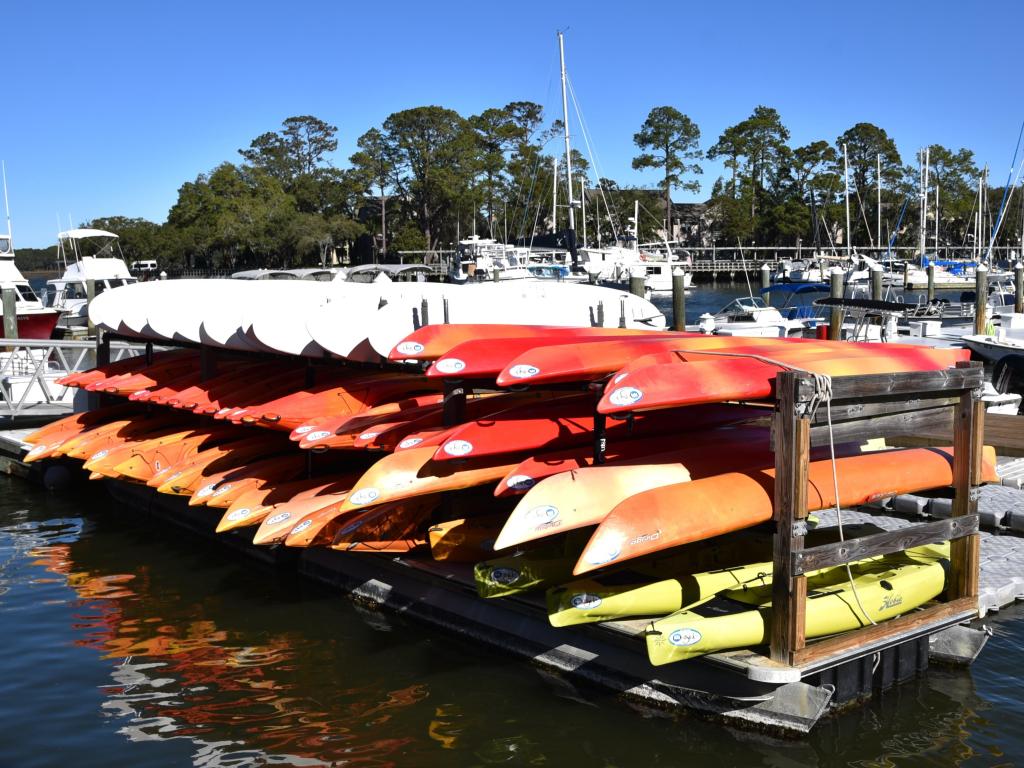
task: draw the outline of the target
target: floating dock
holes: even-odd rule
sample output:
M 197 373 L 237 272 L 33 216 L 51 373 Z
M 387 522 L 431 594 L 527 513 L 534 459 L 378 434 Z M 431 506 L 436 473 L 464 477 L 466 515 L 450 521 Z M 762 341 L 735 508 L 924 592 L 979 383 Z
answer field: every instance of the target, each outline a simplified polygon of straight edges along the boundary
M 186 499 L 158 494 L 153 488 L 116 481 L 106 481 L 112 495 L 135 514 L 143 512 L 277 567 L 290 569 L 359 600 L 475 640 L 571 679 L 608 688 L 643 706 L 676 713 L 691 712 L 728 724 L 792 734 L 806 733 L 829 712 L 920 674 L 932 662 L 967 664 L 979 653 L 988 635 L 964 623 L 1024 597 L 1024 538 L 1014 533 L 1024 528 L 1024 491 L 1006 485 L 973 489 L 969 500 L 977 512 L 958 516 L 954 500 L 899 497 L 886 504 L 844 512 L 844 523 L 871 522 L 885 532 L 871 537 L 877 550 L 880 535 L 890 550 L 903 549 L 914 537 L 963 535 L 963 541 L 976 541 L 976 596 L 961 597 L 923 610 L 863 631 L 861 639 L 834 652 L 780 661 L 768 648 L 727 652 L 660 667 L 650 666 L 641 637 L 645 621 L 625 621 L 558 629 L 550 627 L 541 599 L 535 596 L 481 600 L 476 593 L 471 567 L 391 555 L 343 553 L 328 549 L 255 548 L 246 533 L 214 534 L 219 514 L 204 507 L 188 507 Z M 0 468 L 54 487 L 82 476 L 75 462 L 26 465 L 19 460 L 30 447 L 22 441 L 28 430 L 0 432 Z M 935 415 L 935 408 L 957 408 L 950 391 L 918 403 L 916 412 L 888 415 L 880 404 L 866 409 L 898 432 L 909 432 Z M 803 433 L 809 443 L 821 442 L 822 425 L 795 407 L 790 414 L 796 435 Z M 890 400 L 906 409 L 907 378 L 889 378 Z M 969 394 L 979 370 L 953 376 L 952 389 Z M 846 439 L 868 428 L 849 421 L 835 427 Z M 843 405 L 841 390 L 832 413 L 840 421 L 855 408 Z M 1009 474 L 1021 470 L 1022 461 L 1004 459 L 1000 469 Z M 834 512 L 820 512 L 820 528 L 836 524 Z M 800 397 L 800 381 L 792 379 L 791 396 Z M 803 648 L 782 649 L 792 657 Z M 812 650 L 823 647 L 820 641 L 805 646 Z M 855 557 L 834 551 L 831 557 Z

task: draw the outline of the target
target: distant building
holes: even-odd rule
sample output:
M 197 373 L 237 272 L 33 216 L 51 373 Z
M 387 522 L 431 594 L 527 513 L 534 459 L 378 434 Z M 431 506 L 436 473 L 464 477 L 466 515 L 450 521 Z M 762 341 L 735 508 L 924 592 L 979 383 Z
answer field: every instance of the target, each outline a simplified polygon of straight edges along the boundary
M 671 238 L 684 246 L 709 248 L 713 245 L 712 234 L 714 220 L 709 201 L 704 203 L 681 203 L 673 202 L 672 208 L 673 232 Z

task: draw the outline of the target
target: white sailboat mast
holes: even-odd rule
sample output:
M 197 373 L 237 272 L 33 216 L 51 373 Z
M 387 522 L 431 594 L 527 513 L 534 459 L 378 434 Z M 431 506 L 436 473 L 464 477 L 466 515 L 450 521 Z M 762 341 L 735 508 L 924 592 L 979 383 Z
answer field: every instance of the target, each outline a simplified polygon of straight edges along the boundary
M 844 187 L 845 209 L 846 235 L 846 252 L 848 258 L 852 256 L 852 237 L 850 221 L 849 188 L 849 177 L 847 145 L 843 143 L 844 165 Z
M 563 119 L 565 150 L 565 165 L 568 193 L 568 223 L 569 229 L 575 230 L 572 173 L 569 121 L 567 102 L 566 74 L 563 35 L 558 31 L 558 37 L 560 57 L 561 79 L 561 89 L 563 112 Z
M 881 197 L 882 180 L 881 171 L 881 156 L 879 152 L 876 157 L 877 164 L 876 173 L 877 195 L 877 207 L 876 242 L 879 248 L 881 248 L 881 210 L 882 212 Z
M 926 226 L 928 185 L 929 181 L 929 170 L 930 148 L 926 147 L 923 152 L 922 157 L 923 163 L 921 171 L 921 203 L 919 237 L 919 242 L 920 256 L 922 261 L 920 265 L 924 266 L 924 259 L 926 248 Z
M 552 232 L 557 234 L 557 204 L 558 172 L 558 162 L 557 157 L 553 157 L 553 189 L 552 212 Z
M 582 237 L 583 247 L 587 247 L 587 229 L 586 206 L 586 179 L 585 175 L 581 175 L 580 181 L 581 199 Z
M 633 220 L 634 228 L 634 239 L 633 250 L 638 252 L 639 248 L 639 200 L 635 198 L 634 205 L 634 216 Z
M 8 247 L 13 253 L 12 225 L 11 221 L 6 180 L 6 173 L 5 162 L 0 162 L 0 169 L 2 169 L 2 174 L 5 212 L 7 221 L 8 235 Z

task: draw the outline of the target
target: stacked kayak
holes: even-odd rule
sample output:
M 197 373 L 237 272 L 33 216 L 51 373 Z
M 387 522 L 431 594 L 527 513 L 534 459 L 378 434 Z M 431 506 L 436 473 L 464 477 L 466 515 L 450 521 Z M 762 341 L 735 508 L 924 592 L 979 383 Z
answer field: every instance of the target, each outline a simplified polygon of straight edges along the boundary
M 641 621 L 651 663 L 662 664 L 725 649 L 763 644 L 770 621 L 770 551 L 764 525 L 774 517 L 774 465 L 769 427 L 777 373 L 793 369 L 831 376 L 941 370 L 966 358 L 966 352 L 906 346 L 669 333 L 645 305 L 616 293 L 573 293 L 582 286 L 457 287 L 422 284 L 307 284 L 286 289 L 288 301 L 274 304 L 274 287 L 231 284 L 213 312 L 189 309 L 175 318 L 176 289 L 154 286 L 105 292 L 91 305 L 98 325 L 128 336 L 219 347 L 216 373 L 205 376 L 195 349 L 163 351 L 66 377 L 61 383 L 106 395 L 109 405 L 50 424 L 29 436 L 28 461 L 80 460 L 91 478 L 149 486 L 208 515 L 211 529 L 265 546 L 330 548 L 345 557 L 377 552 L 470 565 L 481 598 L 515 597 L 546 608 L 552 626 L 626 620 Z M 850 569 L 827 569 L 809 576 L 808 638 L 830 634 L 900 615 L 938 596 L 943 590 L 948 546 L 929 546 L 857 563 Z M 855 505 L 953 484 L 953 448 L 891 450 L 871 444 L 842 443 L 810 453 L 808 509 Z M 994 480 L 994 454 L 984 450 L 983 480 Z M 202 281 L 197 294 L 215 296 L 214 281 Z M 542 326 L 516 324 L 525 311 Z M 835 532 L 824 529 L 812 535 L 826 541 Z M 487 322 L 459 323 L 488 312 Z

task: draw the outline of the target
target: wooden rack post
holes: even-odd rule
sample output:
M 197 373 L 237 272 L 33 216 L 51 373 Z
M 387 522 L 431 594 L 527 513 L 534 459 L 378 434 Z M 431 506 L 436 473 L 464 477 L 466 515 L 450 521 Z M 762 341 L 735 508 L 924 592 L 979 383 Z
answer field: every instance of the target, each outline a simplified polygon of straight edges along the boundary
M 803 549 L 807 513 L 807 483 L 810 442 L 810 420 L 798 413 L 799 374 L 792 372 L 782 372 L 776 377 L 777 407 L 774 419 L 776 480 L 774 501 L 778 526 L 773 538 L 774 563 L 773 567 L 771 657 L 773 661 L 790 664 L 792 652 L 805 647 L 806 576 L 793 574 L 792 551 Z
M 813 380 L 807 373 L 781 372 L 776 379 L 777 404 L 772 427 L 776 462 L 774 551 L 770 653 L 773 661 L 796 666 L 817 663 L 861 647 L 889 641 L 895 642 L 939 622 L 976 617 L 978 605 L 979 553 L 977 487 L 981 477 L 984 412 L 979 396 L 984 374 L 978 363 L 961 363 L 953 370 L 844 377 L 832 380 L 833 433 L 837 442 L 891 436 L 953 417 L 953 480 L 956 493 L 952 518 L 804 549 L 809 453 L 811 445 L 826 445 L 829 438 L 821 407 L 816 415 L 807 413 L 807 405 L 813 397 Z M 951 541 L 951 563 L 946 602 L 806 645 L 805 639 L 806 573 L 931 543 Z

